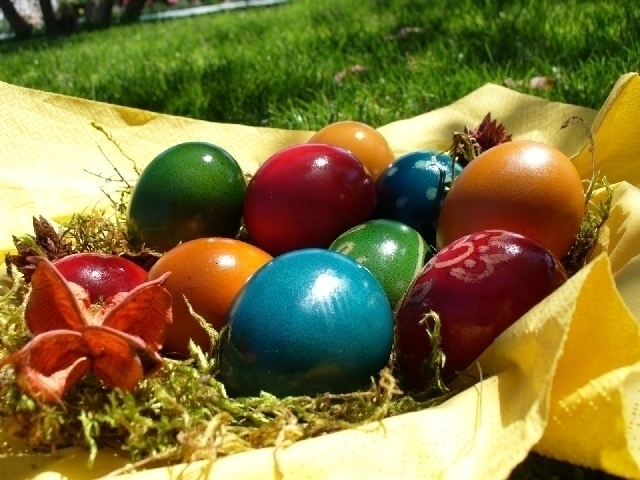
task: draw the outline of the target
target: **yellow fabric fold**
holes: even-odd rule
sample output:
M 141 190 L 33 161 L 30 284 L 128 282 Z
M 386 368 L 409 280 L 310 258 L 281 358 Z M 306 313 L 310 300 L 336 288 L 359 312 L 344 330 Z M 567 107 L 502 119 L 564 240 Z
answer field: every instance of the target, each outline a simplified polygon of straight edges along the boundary
M 640 147 L 640 135 L 638 135 L 638 126 L 640 122 L 640 78 L 637 73 L 629 73 L 620 77 L 606 101 L 593 122 L 593 128 L 595 147 L 596 170 L 604 174 L 611 183 L 625 181 L 637 186 L 640 184 L 640 170 L 637 152 Z M 573 161 L 583 178 L 589 178 L 592 170 L 591 165 L 591 154 L 589 150 L 589 146 L 586 142 L 583 148 Z
M 32 231 L 32 216 L 43 215 L 54 220 L 67 220 L 72 213 L 97 205 L 107 206 L 108 202 L 101 189 L 112 192 L 123 184 L 104 180 L 109 178 L 117 179 L 119 173 L 128 181 L 134 181 L 136 177 L 134 165 L 142 168 L 164 149 L 181 142 L 198 140 L 214 143 L 230 152 L 246 172 L 254 172 L 259 163 L 284 146 L 308 140 L 313 132 L 292 131 L 225 124 L 218 124 L 159 114 L 17 87 L 0 82 L 0 162 L 2 169 L 0 204 L 6 212 L 0 226 L 0 248 L 5 251 L 13 248 L 11 235 Z
M 596 169 L 614 184 L 613 206 L 589 264 L 502 334 L 478 361 L 485 379 L 437 407 L 391 418 L 360 428 L 303 441 L 283 449 L 263 449 L 209 461 L 140 472 L 121 477 L 132 480 L 188 478 L 260 479 L 279 478 L 398 478 L 504 478 L 533 450 L 552 457 L 629 478 L 640 478 L 640 189 L 639 131 L 640 125 L 640 77 L 635 73 L 623 74 L 600 111 L 538 99 L 494 85 L 486 85 L 449 106 L 379 128 L 397 155 L 419 148 L 446 149 L 453 131 L 476 125 L 488 111 L 516 137 L 535 139 L 556 145 L 572 157 L 585 180 L 591 177 L 591 159 L 585 132 L 576 126 L 559 129 L 565 120 L 576 115 L 594 128 Z M 105 199 L 100 189 L 105 183 L 100 176 L 112 176 L 114 167 L 133 180 L 132 158 L 141 168 L 163 149 L 184 140 L 203 140 L 222 145 L 250 172 L 279 148 L 308 139 L 313 133 L 210 123 L 151 113 L 30 90 L 0 83 L 0 161 L 3 171 L 0 201 L 5 215 L 0 225 L 0 246 L 11 249 L 11 235 L 29 231 L 33 214 L 62 218 Z M 79 449 L 68 449 L 49 456 L 35 455 L 0 457 L 0 468 L 14 478 L 94 478 L 128 461 L 110 451 L 101 452 L 93 470 L 86 470 L 86 454 Z

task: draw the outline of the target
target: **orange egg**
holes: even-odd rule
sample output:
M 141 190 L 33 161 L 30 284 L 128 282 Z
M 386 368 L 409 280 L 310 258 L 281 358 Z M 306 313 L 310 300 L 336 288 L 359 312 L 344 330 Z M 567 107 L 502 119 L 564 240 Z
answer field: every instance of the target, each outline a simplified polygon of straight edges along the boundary
M 568 157 L 555 147 L 539 142 L 524 140 L 517 140 L 498 145 L 484 152 L 468 164 L 454 181 L 443 202 L 437 225 L 436 245 L 439 250 L 462 236 L 486 229 L 500 229 L 515 232 L 533 239 L 561 258 L 568 252 L 579 230 L 584 215 L 585 203 L 583 183 L 578 172 Z
M 317 143 L 328 144 L 348 150 L 360 160 L 365 166 L 374 180 L 394 161 L 394 155 L 385 138 L 374 128 L 366 124 L 355 121 L 340 121 L 328 125 L 321 129 L 310 139 L 308 143 Z
M 188 344 L 190 338 L 206 352 L 210 349 L 211 344 L 207 332 L 190 313 L 182 295 L 187 298 L 193 309 L 218 331 L 224 326 L 229 308 L 237 293 L 255 272 L 272 258 L 269 254 L 258 248 L 238 240 L 225 238 L 199 238 L 181 244 L 166 252 L 151 269 L 148 276 L 150 280 L 160 277 L 164 272 L 171 272 L 164 286 L 172 295 L 173 322 L 169 328 L 162 352 L 173 357 L 183 358 L 189 355 Z

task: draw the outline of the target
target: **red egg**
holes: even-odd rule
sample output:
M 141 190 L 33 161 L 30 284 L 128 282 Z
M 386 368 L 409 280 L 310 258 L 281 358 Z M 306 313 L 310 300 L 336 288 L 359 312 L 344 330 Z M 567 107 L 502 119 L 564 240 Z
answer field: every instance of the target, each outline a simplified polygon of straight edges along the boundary
M 325 248 L 338 236 L 352 227 L 370 219 L 375 203 L 375 188 L 371 177 L 364 165 L 351 153 L 341 148 L 330 145 L 306 143 L 286 148 L 276 153 L 260 166 L 248 185 L 244 202 L 244 221 L 252 243 L 274 256 L 279 254 L 298 249 L 314 247 Z
M 67 281 L 76 283 L 88 291 L 91 303 L 95 303 L 100 299 L 105 299 L 120 292 L 127 292 L 146 281 L 147 273 L 144 269 L 131 261 L 115 255 L 95 253 L 79 253 L 64 257 L 54 262 L 56 268 Z
M 429 382 L 422 369 L 432 350 L 425 328 L 433 328 L 433 323 L 424 324 L 425 317 L 431 310 L 439 316 L 441 323 L 442 350 L 446 359 L 442 374 L 446 382 L 453 379 L 458 372 L 468 368 L 497 337 L 523 315 L 564 283 L 568 277 L 559 260 L 546 248 L 522 235 L 500 230 L 487 230 L 462 237 L 441 250 L 428 262 L 409 288 L 396 312 L 396 328 L 395 335 L 396 357 L 405 388 L 412 390 L 424 388 Z

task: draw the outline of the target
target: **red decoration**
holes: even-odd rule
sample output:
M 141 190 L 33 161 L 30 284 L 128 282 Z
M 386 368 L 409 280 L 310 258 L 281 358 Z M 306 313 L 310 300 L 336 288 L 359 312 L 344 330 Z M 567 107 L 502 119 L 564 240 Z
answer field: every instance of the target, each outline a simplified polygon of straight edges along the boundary
M 31 278 L 32 289 L 25 307 L 24 316 L 27 326 L 34 336 L 22 349 L 0 361 L 0 368 L 11 364 L 16 372 L 18 385 L 27 393 L 45 402 L 59 402 L 64 394 L 85 375 L 92 371 L 109 387 L 131 391 L 145 375 L 150 375 L 159 369 L 163 361 L 157 352 L 162 346 L 171 317 L 171 294 L 162 286 L 169 273 L 153 281 L 147 282 L 128 292 L 119 293 L 106 300 L 94 316 L 90 310 L 91 305 L 87 291 L 75 284 L 66 281 L 49 260 L 43 257 L 28 257 L 36 268 Z

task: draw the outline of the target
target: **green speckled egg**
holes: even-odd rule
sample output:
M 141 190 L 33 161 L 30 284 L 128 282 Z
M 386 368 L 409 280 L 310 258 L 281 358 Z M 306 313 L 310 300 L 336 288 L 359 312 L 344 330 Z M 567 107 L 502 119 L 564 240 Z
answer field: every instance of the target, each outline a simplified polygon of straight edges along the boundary
M 396 221 L 380 219 L 368 221 L 353 228 L 342 234 L 330 245 L 329 249 L 350 257 L 369 269 L 382 285 L 392 307 L 395 307 L 414 278 L 419 272 L 425 263 L 432 255 L 429 247 L 420 234 L 414 229 Z
M 132 192 L 127 212 L 127 230 L 135 243 L 163 252 L 182 242 L 203 237 L 234 237 L 239 230 L 242 213 L 242 206 L 246 189 L 246 181 L 239 165 L 230 154 L 218 146 L 203 142 L 188 142 L 176 145 L 164 151 L 151 161 L 141 174 Z

